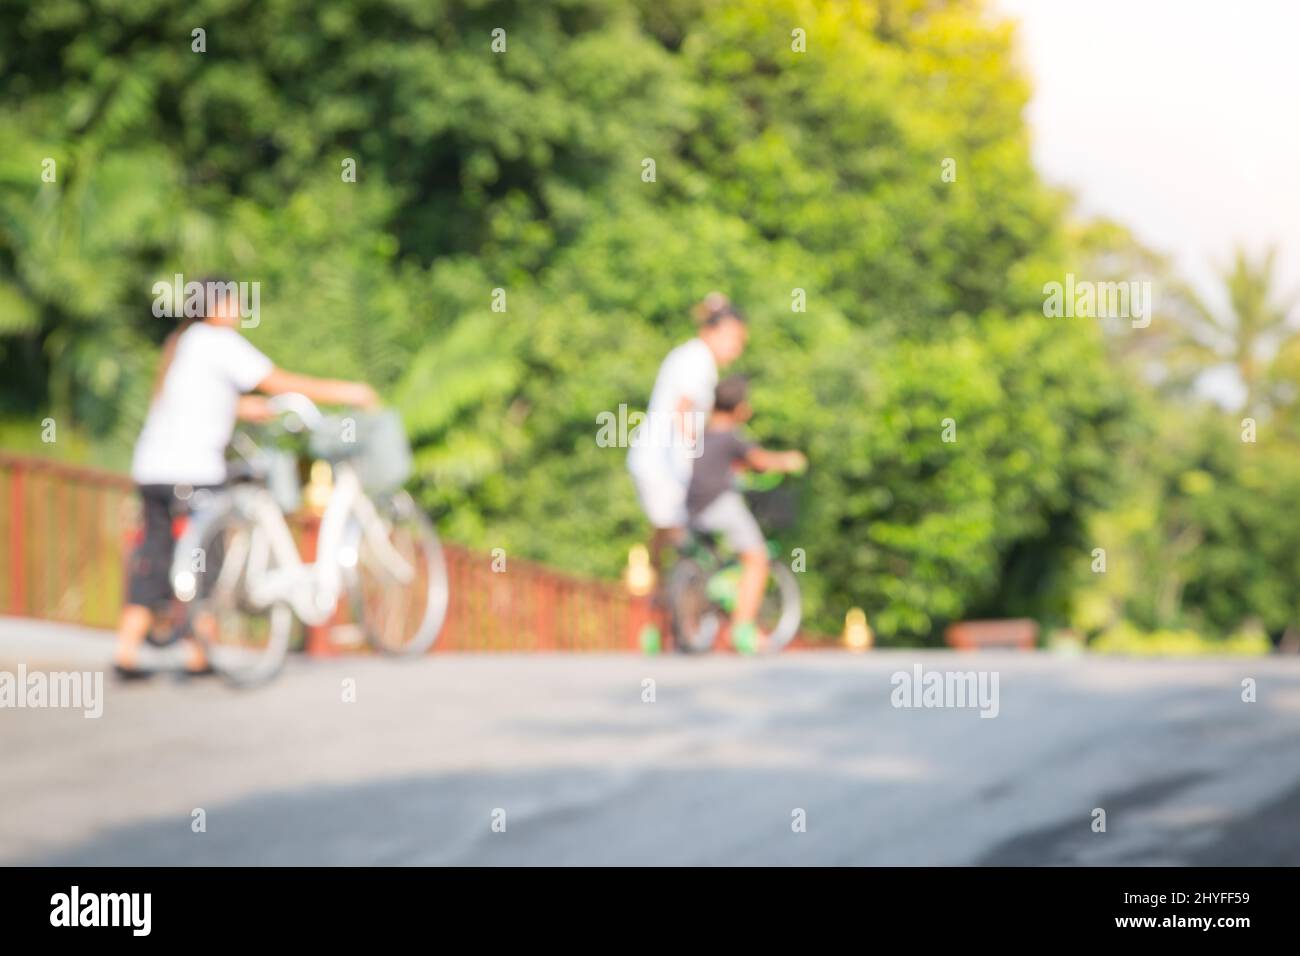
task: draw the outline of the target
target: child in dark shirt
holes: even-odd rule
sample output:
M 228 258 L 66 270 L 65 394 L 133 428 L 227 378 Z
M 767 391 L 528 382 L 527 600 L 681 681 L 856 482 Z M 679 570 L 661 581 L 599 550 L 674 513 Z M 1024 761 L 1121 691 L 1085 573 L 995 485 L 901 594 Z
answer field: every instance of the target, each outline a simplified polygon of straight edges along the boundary
M 779 452 L 763 449 L 741 438 L 736 429 L 753 415 L 747 399 L 747 380 L 736 375 L 723 381 L 716 387 L 714 409 L 701 440 L 700 453 L 694 464 L 687 494 L 687 510 L 692 528 L 722 534 L 741 560 L 742 570 L 731 630 L 733 644 L 742 654 L 757 651 L 760 639 L 755 622 L 769 570 L 769 559 L 764 537 L 743 498 L 734 485 L 735 472 L 747 468 L 759 471 L 799 472 L 807 466 L 806 457 L 798 451 Z

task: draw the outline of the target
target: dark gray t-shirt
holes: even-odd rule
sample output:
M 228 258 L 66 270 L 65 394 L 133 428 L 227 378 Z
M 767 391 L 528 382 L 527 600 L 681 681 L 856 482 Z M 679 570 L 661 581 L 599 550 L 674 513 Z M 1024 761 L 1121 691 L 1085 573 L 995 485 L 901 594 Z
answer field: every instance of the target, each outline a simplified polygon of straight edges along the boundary
M 686 501 L 688 513 L 693 517 L 709 506 L 719 495 L 733 488 L 734 478 L 733 463 L 746 457 L 754 445 L 740 438 L 733 430 L 706 430 L 701 439 L 701 453 L 694 463 Z

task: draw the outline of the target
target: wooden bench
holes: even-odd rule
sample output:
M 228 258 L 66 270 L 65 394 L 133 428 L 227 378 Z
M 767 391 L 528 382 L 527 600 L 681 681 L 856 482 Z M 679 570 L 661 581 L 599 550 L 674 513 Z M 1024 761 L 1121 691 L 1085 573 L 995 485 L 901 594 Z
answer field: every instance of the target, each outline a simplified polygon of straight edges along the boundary
M 1037 646 L 1038 624 L 1034 619 L 1022 618 L 999 620 L 965 621 L 952 624 L 945 630 L 945 642 L 951 647 L 958 650 L 1014 649 L 1023 650 L 1032 650 Z

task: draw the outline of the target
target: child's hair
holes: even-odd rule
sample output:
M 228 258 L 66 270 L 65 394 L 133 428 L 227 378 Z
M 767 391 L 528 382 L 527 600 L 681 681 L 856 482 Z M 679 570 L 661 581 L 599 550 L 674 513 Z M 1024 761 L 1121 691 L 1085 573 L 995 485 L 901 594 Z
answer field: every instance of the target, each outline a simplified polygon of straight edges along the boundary
M 715 400 L 714 407 L 716 411 L 725 412 L 733 412 L 743 403 L 747 400 L 748 388 L 748 380 L 743 376 L 737 375 L 728 377 L 718 384 L 715 390 Z
M 702 328 L 715 327 L 726 318 L 731 318 L 741 322 L 745 322 L 745 318 L 739 310 L 733 306 L 729 298 L 720 292 L 715 291 L 709 293 L 704 299 L 693 308 L 692 313 L 697 324 Z

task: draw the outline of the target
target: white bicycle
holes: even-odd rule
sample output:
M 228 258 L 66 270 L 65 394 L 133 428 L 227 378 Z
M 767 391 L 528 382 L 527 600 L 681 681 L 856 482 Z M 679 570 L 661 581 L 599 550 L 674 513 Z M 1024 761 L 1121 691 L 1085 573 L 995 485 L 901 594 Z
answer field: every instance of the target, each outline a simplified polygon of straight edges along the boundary
M 374 649 L 393 655 L 418 655 L 433 646 L 445 619 L 449 594 L 445 557 L 433 526 L 401 486 L 410 470 L 410 451 L 395 412 L 325 417 L 307 397 L 291 393 L 270 400 L 283 429 L 290 432 L 308 431 L 310 452 L 331 471 L 332 484 L 320 521 L 314 562 L 304 563 L 285 514 L 294 510 L 298 485 L 295 458 L 263 450 L 242 430 L 233 445 L 247 463 L 239 480 L 201 503 L 175 546 L 171 577 L 174 593 L 188 608 L 189 629 L 204 645 L 212 667 L 233 684 L 246 687 L 262 683 L 279 673 L 290 646 L 294 617 L 309 627 L 330 624 L 345 593 L 351 601 L 353 617 Z M 386 489 L 371 496 L 366 488 Z

